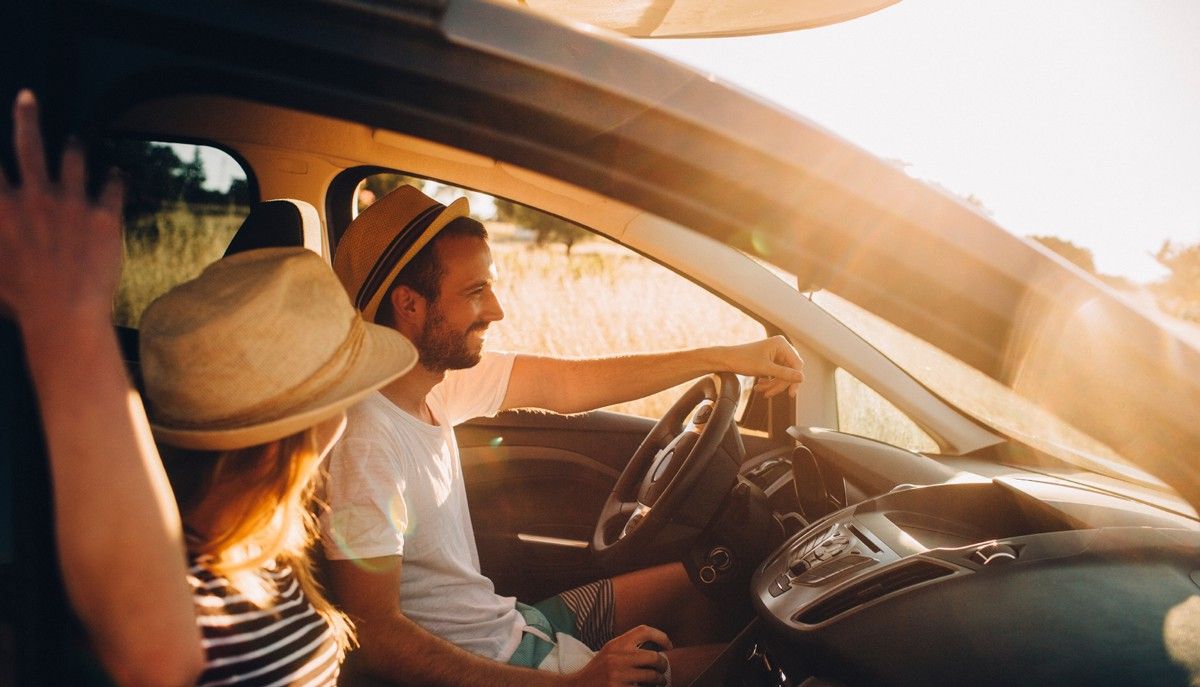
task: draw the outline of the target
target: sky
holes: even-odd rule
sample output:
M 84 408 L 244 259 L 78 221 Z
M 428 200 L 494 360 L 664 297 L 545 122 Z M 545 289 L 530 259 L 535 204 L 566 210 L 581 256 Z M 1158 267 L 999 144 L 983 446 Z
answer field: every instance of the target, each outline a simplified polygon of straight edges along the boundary
M 1092 250 L 1098 271 L 1148 283 L 1168 274 L 1151 256 L 1166 239 L 1185 244 L 1200 243 L 1200 0 L 902 0 L 897 5 L 839 25 L 760 37 L 639 41 L 641 45 L 752 92 L 817 123 L 881 157 L 903 161 L 912 175 L 937 182 L 957 193 L 977 196 L 1001 226 L 1020 235 L 1055 235 Z
M 223 191 L 227 191 L 233 179 L 245 179 L 245 172 L 236 160 L 221 150 L 206 146 L 197 146 L 192 144 L 166 143 L 184 163 L 192 160 L 195 151 L 199 147 L 201 159 L 204 165 L 205 181 L 202 186 L 207 189 Z

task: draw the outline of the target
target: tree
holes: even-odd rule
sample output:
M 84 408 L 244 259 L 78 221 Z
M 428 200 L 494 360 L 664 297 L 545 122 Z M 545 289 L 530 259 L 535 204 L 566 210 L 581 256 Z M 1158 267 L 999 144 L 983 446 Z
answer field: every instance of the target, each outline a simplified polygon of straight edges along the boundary
M 573 246 L 578 242 L 590 238 L 591 233 L 579 225 L 523 205 L 497 198 L 495 204 L 497 219 L 534 231 L 536 235 L 536 242 L 540 245 L 555 242 L 564 244 L 567 257 L 571 256 Z
M 1179 317 L 1200 322 L 1200 244 L 1182 245 L 1166 240 L 1154 255 L 1155 260 L 1170 271 L 1170 275 L 1154 285 L 1154 290 L 1163 309 Z
M 425 180 L 395 173 L 378 173 L 365 178 L 363 186 L 359 193 L 358 208 L 360 212 L 372 203 L 402 185 L 410 185 L 424 192 Z
M 1038 242 L 1113 288 L 1122 291 L 1136 291 L 1139 287 L 1135 283 L 1125 277 L 1099 273 L 1095 267 L 1093 254 L 1090 250 L 1077 245 L 1069 241 L 1052 236 L 1031 236 L 1030 238 Z
M 250 197 L 249 184 L 246 178 L 233 178 L 226 193 L 229 203 L 236 206 L 245 206 L 250 204 Z
M 1031 236 L 1031 238 L 1087 272 L 1097 275 L 1092 252 L 1067 240 L 1052 236 Z
M 125 214 L 127 219 L 143 214 L 157 211 L 165 199 L 178 199 L 181 191 L 180 179 L 178 173 L 184 164 L 171 148 L 140 140 L 124 139 L 105 139 L 98 143 L 89 160 L 94 168 L 91 177 L 103 179 L 105 170 L 114 167 L 120 169 L 125 176 L 126 194 Z
M 179 179 L 180 188 L 178 200 L 189 202 L 204 202 L 208 200 L 204 192 L 203 185 L 206 180 L 206 175 L 203 161 L 201 157 L 199 145 L 193 148 L 193 155 L 191 161 L 182 165 L 176 173 Z
M 1163 283 L 1184 293 L 1200 297 L 1200 244 L 1180 245 L 1167 240 L 1162 245 L 1154 256 L 1157 261 L 1171 272 L 1170 276 L 1165 279 Z

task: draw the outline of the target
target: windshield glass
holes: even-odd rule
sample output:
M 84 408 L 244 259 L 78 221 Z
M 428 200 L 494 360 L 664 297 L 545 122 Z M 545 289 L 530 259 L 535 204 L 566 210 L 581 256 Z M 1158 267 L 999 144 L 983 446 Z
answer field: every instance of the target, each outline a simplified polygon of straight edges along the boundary
M 925 0 L 897 3 L 872 14 L 832 26 L 744 38 L 641 41 L 641 45 L 778 104 L 959 199 L 1006 231 L 1027 238 L 1109 288 L 1128 306 L 1194 347 L 1200 315 L 1200 208 L 1194 191 L 1200 181 L 1200 129 L 1192 124 L 1200 115 L 1195 65 L 1200 61 L 1200 3 L 1056 3 Z M 910 336 L 919 346 L 898 345 L 903 335 L 826 293 L 814 299 L 933 390 L 985 422 L 1046 451 L 1140 480 L 1153 481 L 1123 457 L 1151 466 L 1176 452 L 1169 427 L 1189 422 L 1165 407 L 1144 414 L 1158 432 L 1142 437 L 1141 409 L 1164 397 L 1153 384 L 1128 375 L 1109 394 L 1077 393 L 1079 378 L 1059 371 L 1075 360 L 1092 361 L 1104 375 L 1104 357 L 1124 362 L 1135 358 L 1121 351 L 1120 331 L 1089 341 L 1091 352 L 1074 342 L 1057 347 L 1061 328 L 1077 328 L 1089 313 L 1050 313 L 1039 350 L 1015 361 L 1026 378 L 1013 382 L 1019 394 Z M 1076 429 L 1091 414 L 1090 430 L 1128 453 L 1125 457 Z M 1052 403 L 1038 394 L 1058 393 L 1057 417 L 1046 411 Z M 1157 359 L 1166 360 L 1180 348 L 1173 343 Z M 1058 417 L 1075 417 L 1074 429 Z M 1140 341 L 1136 353 L 1153 350 Z
M 982 422 L 1033 447 L 1083 468 L 1154 485 L 1162 485 L 1160 481 L 1136 467 L 1108 446 L 1073 427 L 1027 398 L 915 336 L 829 292 L 819 291 L 811 295 L 813 302 L 832 315 L 934 392 Z

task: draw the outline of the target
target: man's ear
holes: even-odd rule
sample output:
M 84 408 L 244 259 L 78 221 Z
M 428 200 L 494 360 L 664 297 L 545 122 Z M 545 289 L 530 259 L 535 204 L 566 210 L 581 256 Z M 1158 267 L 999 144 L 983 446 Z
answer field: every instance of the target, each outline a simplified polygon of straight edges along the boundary
M 425 298 L 409 287 L 404 285 L 398 285 L 390 291 L 388 296 L 392 309 L 393 315 L 397 323 L 413 323 L 423 318 L 426 304 Z

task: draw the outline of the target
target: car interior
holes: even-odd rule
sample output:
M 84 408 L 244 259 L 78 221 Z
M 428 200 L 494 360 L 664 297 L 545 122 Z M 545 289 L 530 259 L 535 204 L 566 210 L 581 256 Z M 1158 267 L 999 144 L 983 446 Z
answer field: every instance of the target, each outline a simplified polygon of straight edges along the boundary
M 75 27 L 69 83 L 48 93 L 50 126 L 68 126 L 63 103 L 86 102 L 77 114 L 98 164 L 120 163 L 118 141 L 223 153 L 243 182 L 244 198 L 210 201 L 238 207 L 237 229 L 211 257 L 264 246 L 302 245 L 330 259 L 372 176 L 401 174 L 431 192 L 469 195 L 478 212 L 499 199 L 585 228 L 592 242 L 648 262 L 754 324 L 759 334 L 787 336 L 805 360 L 806 379 L 795 396 L 750 393 L 753 381 L 721 373 L 672 391 L 656 413 L 608 409 L 568 416 L 520 410 L 472 421 L 456 429 L 482 568 L 500 593 L 529 602 L 609 574 L 681 559 L 695 585 L 721 604 L 743 629 L 697 685 L 1188 684 L 1200 668 L 1192 640 L 1200 581 L 1200 518 L 1185 496 L 1128 460 L 1128 447 L 1082 432 L 1007 390 L 1001 409 L 935 381 L 928 370 L 956 364 L 982 383 L 997 385 L 986 332 L 1007 315 L 981 307 L 974 340 L 930 314 L 972 306 L 967 293 L 931 294 L 927 311 L 896 309 L 883 325 L 869 307 L 911 283 L 923 291 L 946 274 L 914 276 L 912 268 L 864 253 L 824 267 L 796 254 L 812 247 L 838 255 L 840 239 L 813 230 L 791 244 L 766 228 L 786 204 L 764 202 L 766 217 L 722 216 L 722 209 L 760 201 L 753 189 L 730 187 L 684 163 L 666 164 L 635 137 L 606 140 L 596 131 L 634 129 L 683 156 L 685 148 L 733 145 L 686 122 L 657 120 L 650 103 L 688 102 L 695 92 L 652 93 L 634 113 L 600 102 L 597 129 L 547 130 L 545 139 L 488 136 L 482 123 L 528 114 L 526 103 L 473 99 L 445 83 L 386 83 L 388 72 L 332 52 L 297 53 L 297 42 L 325 40 L 265 27 L 271 8 L 247 8 L 241 30 L 263 41 L 250 47 L 216 18 L 119 2 L 94 28 Z M 0 684 L 38 684 L 60 664 L 87 664 L 87 648 L 55 580 L 50 487 L 32 394 L 20 363 L 19 339 L 5 321 L 0 336 L 5 363 L 0 448 L 5 464 L 0 493 L 13 509 L 0 513 L 0 578 L 9 593 L 0 604 Z M 534 21 L 540 36 L 555 37 L 573 29 L 489 3 L 451 3 L 433 36 L 421 29 L 421 11 L 364 9 L 331 27 L 328 41 L 345 40 L 372 17 L 386 24 L 358 37 L 378 41 L 385 29 L 401 38 L 377 60 L 466 72 L 490 58 L 486 72 L 525 97 L 531 68 L 551 73 L 553 108 L 584 108 L 585 86 L 557 81 L 568 66 L 590 74 L 614 72 L 622 52 L 599 37 L 566 66 L 535 47 L 516 59 L 520 21 Z M 822 226 L 857 225 L 876 214 L 922 213 L 880 180 L 892 178 L 881 162 L 862 184 L 881 190 L 867 201 L 844 189 L 846 215 L 818 207 Z M 244 64 L 283 48 L 299 67 L 280 78 L 222 64 L 183 32 L 197 22 Z M 115 317 L 132 377 L 137 378 L 137 306 Z M 736 337 L 707 311 L 686 312 L 689 328 L 720 344 Z M 94 52 L 130 50 L 125 72 L 101 78 L 88 70 Z M 912 333 L 937 343 L 926 358 L 899 352 L 889 342 Z M 900 417 L 907 433 L 874 433 L 856 412 Z M 826 191 L 815 171 L 796 191 L 796 206 Z M 340 17 L 334 3 L 314 3 L 302 12 L 306 19 Z M 643 345 L 630 321 L 614 339 L 632 353 Z M 670 64 L 629 86 L 649 94 Z M 493 20 L 494 37 L 484 41 L 466 21 Z M 569 145 L 579 133 L 587 134 L 570 156 L 536 148 Z M 729 176 L 761 159 L 729 158 Z M 1008 419 L 1023 413 L 1034 429 L 1015 427 Z M 292 84 L 313 62 L 311 85 Z M 560 269 L 583 269 L 583 251 Z M 449 109 L 467 113 L 457 120 L 437 118 Z M 897 269 L 870 282 L 880 264 Z M 440 53 L 446 33 L 459 48 Z M 182 57 L 164 58 L 180 38 Z M 168 212 L 155 200 L 147 215 Z M 166 78 L 166 65 L 187 68 Z M 926 270 L 971 270 L 972 264 Z

